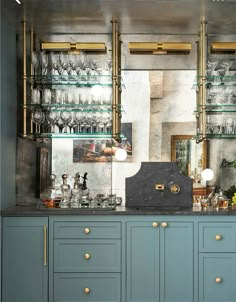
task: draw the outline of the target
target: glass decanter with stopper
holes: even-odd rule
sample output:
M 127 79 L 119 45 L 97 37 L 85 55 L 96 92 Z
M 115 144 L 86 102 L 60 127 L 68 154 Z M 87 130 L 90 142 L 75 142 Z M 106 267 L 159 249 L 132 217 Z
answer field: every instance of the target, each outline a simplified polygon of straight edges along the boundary
M 223 194 L 223 190 L 221 189 L 219 189 L 219 194 L 217 198 L 218 200 L 219 208 L 222 209 L 228 209 L 228 204 L 229 200 L 228 197 Z
M 47 192 L 40 195 L 40 197 L 43 202 L 44 206 L 49 207 L 58 207 L 59 205 L 59 203 L 62 197 L 61 191 L 55 184 L 56 176 L 55 174 L 51 174 L 50 177 L 50 186 Z
M 211 191 L 207 198 L 207 202 L 208 206 L 212 206 L 214 208 L 212 209 L 217 209 L 219 207 L 218 202 L 218 198 L 217 200 L 218 193 L 216 193 L 216 187 L 212 187 Z
M 79 172 L 75 174 L 74 181 L 74 186 L 71 192 L 71 208 L 78 208 L 79 206 L 79 200 L 81 196 L 81 186 L 82 184 L 80 182 L 80 176 Z
M 79 206 L 81 208 L 89 208 L 90 206 L 90 202 L 91 200 L 89 196 L 89 190 L 87 186 L 87 171 L 82 178 L 83 178 L 83 182 L 80 189 L 80 193 Z
M 71 193 L 70 186 L 71 185 L 67 184 L 68 175 L 67 174 L 63 174 L 62 177 L 62 182 L 61 186 L 62 198 L 59 205 L 61 209 L 62 208 L 68 208 L 70 203 Z

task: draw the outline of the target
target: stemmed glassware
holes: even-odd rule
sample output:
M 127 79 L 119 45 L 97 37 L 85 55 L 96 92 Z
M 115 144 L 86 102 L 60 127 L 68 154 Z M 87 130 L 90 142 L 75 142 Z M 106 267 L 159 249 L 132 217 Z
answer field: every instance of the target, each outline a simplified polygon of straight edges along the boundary
M 46 53 L 42 52 L 40 54 L 41 73 L 43 76 L 47 75 L 48 69 L 48 55 Z
M 51 133 L 55 133 L 55 126 L 59 118 L 59 116 L 58 112 L 54 111 L 52 111 L 52 110 L 48 112 L 47 115 L 47 119 L 49 123 L 49 126 L 51 126 Z
M 46 131 L 64 133 L 82 133 L 80 132 L 88 133 L 101 132 L 105 133 L 110 132 L 111 123 L 111 113 L 110 109 L 111 101 L 111 89 L 109 89 L 104 84 L 111 83 L 111 69 L 112 67 L 111 60 L 106 60 L 102 57 L 102 62 L 97 63 L 93 56 L 85 56 L 83 52 L 80 55 L 68 54 L 64 52 L 58 52 L 54 51 L 49 53 L 49 54 L 44 51 L 32 53 L 31 61 L 33 69 L 33 75 L 37 75 L 42 76 L 38 86 L 33 86 L 31 93 L 31 104 L 34 109 L 31 114 L 33 123 L 35 124 L 36 132 L 42 130 Z M 99 92 L 95 89 L 91 89 L 90 85 L 96 86 L 94 84 L 99 84 L 97 87 L 102 88 Z M 47 86 L 41 91 L 41 85 L 46 83 Z M 101 76 L 104 76 L 103 80 L 99 83 Z M 40 103 L 43 109 L 38 108 Z M 69 88 L 66 84 L 71 84 Z
M 216 70 L 216 68 L 219 63 L 219 61 L 208 61 L 207 65 L 208 69 L 208 72 L 210 77 L 210 81 L 208 82 L 210 82 L 214 85 L 220 85 L 222 81 L 221 80 L 220 74 L 219 70 Z
M 36 131 L 37 133 L 40 132 L 40 127 L 44 122 L 45 121 L 45 117 L 44 113 L 42 109 L 37 108 L 33 111 L 32 118 L 33 121 L 36 125 Z
M 31 64 L 32 62 L 33 72 L 33 76 L 36 76 L 38 71 L 39 63 L 39 58 L 38 53 L 34 51 L 33 53 L 32 51 Z
M 34 104 L 40 104 L 40 91 L 37 89 L 33 89 L 31 92 L 31 103 Z
M 66 111 L 61 111 L 60 117 L 63 123 L 64 127 L 64 133 L 67 133 L 67 129 L 68 125 L 71 121 L 72 120 L 72 116 L 71 111 L 68 111 L 64 110 Z

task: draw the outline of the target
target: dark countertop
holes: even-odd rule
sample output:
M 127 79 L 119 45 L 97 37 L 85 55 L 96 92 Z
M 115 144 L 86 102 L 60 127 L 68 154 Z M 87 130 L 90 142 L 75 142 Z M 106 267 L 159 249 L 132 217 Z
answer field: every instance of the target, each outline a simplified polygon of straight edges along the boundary
M 219 216 L 226 215 L 236 215 L 236 210 L 232 210 L 230 207 L 226 210 L 202 210 L 198 208 L 182 209 L 167 209 L 145 208 L 145 207 L 137 209 L 138 208 L 130 208 L 119 206 L 114 210 L 110 209 L 75 209 L 45 208 L 41 208 L 37 209 L 36 206 L 16 206 L 11 208 L 1 209 L 1 216 L 40 216 L 63 215 L 180 215 L 190 215 L 195 216 L 204 215 L 202 216 L 213 215 Z

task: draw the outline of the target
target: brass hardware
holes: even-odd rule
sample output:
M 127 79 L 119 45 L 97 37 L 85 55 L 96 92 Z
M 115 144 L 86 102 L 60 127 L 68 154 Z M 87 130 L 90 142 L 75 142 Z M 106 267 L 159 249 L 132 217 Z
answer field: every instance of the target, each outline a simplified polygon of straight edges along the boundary
M 206 84 L 206 66 L 207 46 L 207 42 L 206 25 L 207 23 L 205 19 L 201 20 L 200 40 L 198 44 L 198 54 L 199 58 L 198 67 L 198 85 L 197 102 L 197 106 L 199 109 L 199 116 L 197 125 L 198 131 L 196 131 L 200 133 L 201 137 L 198 137 L 197 142 L 198 143 L 204 141 L 206 138 Z M 206 166 L 206 157 L 202 158 L 205 162 L 202 162 L 202 166 Z
M 26 65 L 27 56 L 26 51 L 26 38 L 27 40 L 26 33 L 26 21 L 24 20 L 22 21 L 23 29 L 23 137 L 26 137 L 27 133 L 27 111 L 26 107 L 27 99 L 26 93 L 27 95 L 26 86 L 27 77 L 26 70 L 27 66 Z
M 44 225 L 44 244 L 43 259 L 44 259 L 43 262 L 44 266 L 48 265 L 47 264 L 47 227 L 48 226 Z
M 176 194 L 178 194 L 180 191 L 180 186 L 176 184 L 172 184 L 174 185 L 171 185 L 170 189 L 171 193 Z
M 216 284 L 217 283 L 221 283 L 222 281 L 222 279 L 218 277 L 215 279 Z
M 89 42 L 77 42 L 73 43 L 69 42 L 41 42 L 41 48 L 42 50 L 57 51 L 72 51 L 72 54 L 75 50 L 77 55 L 80 51 L 94 51 L 105 52 L 106 50 L 106 48 L 105 43 Z
M 84 292 L 85 294 L 89 294 L 90 293 L 90 289 L 88 288 L 84 288 Z
M 159 191 L 164 191 L 164 186 L 165 188 L 164 184 L 155 184 L 155 189 Z
M 89 253 L 85 253 L 84 256 L 85 259 L 88 260 L 92 257 L 91 256 Z
M 169 225 L 165 222 L 163 222 L 162 225 L 163 228 L 165 228 Z
M 215 238 L 217 241 L 221 240 L 223 238 L 219 235 L 216 235 Z
M 33 25 L 31 26 L 30 35 L 30 55 L 31 59 L 30 66 L 30 75 L 32 76 L 34 72 L 33 67 L 32 61 L 32 57 L 34 46 L 34 36 Z M 30 123 L 30 133 L 33 133 L 33 112 L 31 112 Z M 32 97 L 33 85 L 31 82 L 30 89 L 30 95 L 31 93 L 30 97 Z
M 192 47 L 191 43 L 181 42 L 129 42 L 129 49 L 131 53 L 135 53 L 139 52 L 157 54 L 180 53 L 189 53 L 192 48 Z
M 114 20 L 111 21 L 112 25 L 112 138 L 116 140 L 117 142 L 121 142 L 121 136 L 120 138 L 121 128 L 121 106 L 120 101 L 121 103 L 120 92 L 120 80 L 119 76 L 120 72 L 119 63 L 120 47 L 120 43 L 118 29 L 117 20 L 112 19 Z
M 225 53 L 232 53 L 236 54 L 236 42 L 213 42 L 211 46 L 211 50 L 212 52 Z
M 152 225 L 154 227 L 158 227 L 158 222 L 153 222 Z
M 89 234 L 90 233 L 90 229 L 89 228 L 85 228 L 84 231 L 85 234 Z

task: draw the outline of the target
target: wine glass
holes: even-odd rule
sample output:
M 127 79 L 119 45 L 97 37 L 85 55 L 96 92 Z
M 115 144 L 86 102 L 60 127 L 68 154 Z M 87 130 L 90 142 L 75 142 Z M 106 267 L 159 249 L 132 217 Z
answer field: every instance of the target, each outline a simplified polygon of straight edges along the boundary
M 65 111 L 67 110 L 63 111 L 62 111 L 60 115 L 60 117 L 64 125 L 64 133 L 67 133 L 67 129 L 68 125 L 72 119 L 72 116 L 71 111 Z
M 74 119 L 76 124 L 78 128 L 78 132 L 81 132 L 81 123 L 83 119 L 84 116 L 83 111 L 79 110 L 77 111 L 75 111 L 74 114 Z
M 42 52 L 40 54 L 40 61 L 42 70 L 42 74 L 43 76 L 47 75 L 48 67 L 48 57 L 46 53 Z
M 32 52 L 31 61 L 33 69 L 33 76 L 36 76 L 37 74 L 38 69 L 39 65 L 39 60 L 38 53 L 34 51 Z
M 42 109 L 37 108 L 33 111 L 32 118 L 33 122 L 36 124 L 36 132 L 40 132 L 40 127 L 43 123 L 45 120 L 45 116 L 43 111 L 42 110 Z
M 50 104 L 51 102 L 51 90 L 49 89 L 45 89 L 43 92 L 43 98 L 42 96 L 43 102 L 43 104 Z
M 49 123 L 49 124 L 51 127 L 51 132 L 54 133 L 55 133 L 55 126 L 59 118 L 59 116 L 58 112 L 54 111 L 49 111 L 47 114 L 47 119 Z
M 39 89 L 33 89 L 31 93 L 31 100 L 32 104 L 40 104 L 40 93 Z

